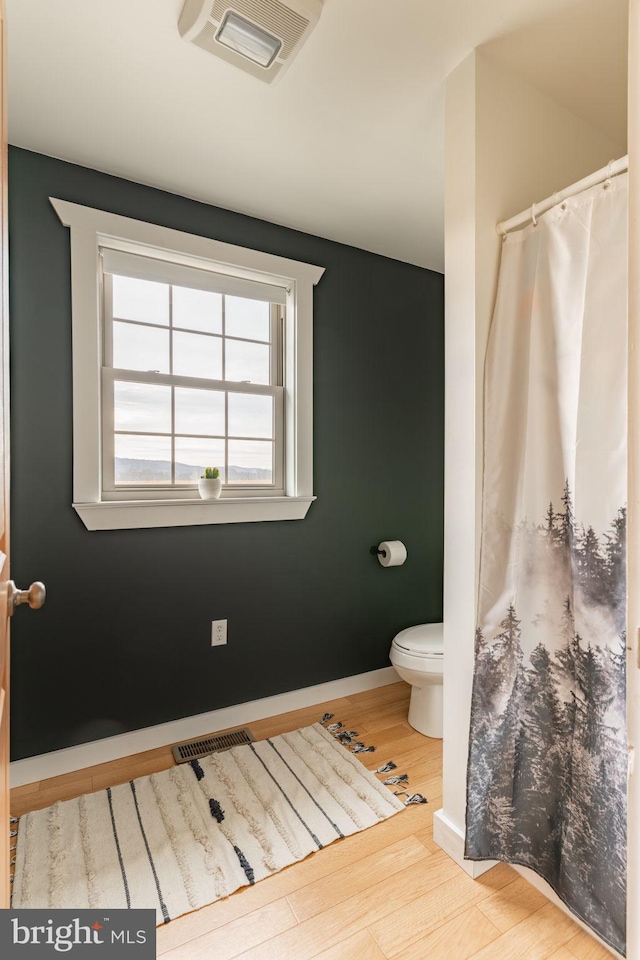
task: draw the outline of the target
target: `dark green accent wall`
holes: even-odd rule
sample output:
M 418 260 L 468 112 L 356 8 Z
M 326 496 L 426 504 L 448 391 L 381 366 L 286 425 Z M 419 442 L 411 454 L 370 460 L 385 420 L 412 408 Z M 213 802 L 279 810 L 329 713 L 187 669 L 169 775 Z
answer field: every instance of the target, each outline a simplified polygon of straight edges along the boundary
M 19 610 L 12 624 L 12 759 L 20 758 L 387 666 L 390 643 L 396 631 L 415 623 L 441 620 L 443 543 L 443 278 L 440 274 L 16 148 L 9 149 L 12 486 L 12 573 L 20 587 L 41 578 L 49 591 L 45 607 L 37 612 Z M 314 300 L 314 502 L 306 520 L 89 533 L 72 508 L 72 393 L 69 234 L 48 203 L 51 196 L 326 267 Z M 403 539 L 410 555 L 403 567 L 383 569 L 368 551 L 382 539 Z M 211 619 L 228 618 L 228 646 L 210 648 Z

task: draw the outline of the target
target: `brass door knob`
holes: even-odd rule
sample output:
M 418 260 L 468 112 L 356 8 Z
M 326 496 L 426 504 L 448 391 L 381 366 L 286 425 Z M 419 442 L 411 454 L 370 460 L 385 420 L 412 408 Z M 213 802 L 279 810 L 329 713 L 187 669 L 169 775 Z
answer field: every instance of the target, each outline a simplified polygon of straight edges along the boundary
M 19 590 L 13 580 L 7 581 L 7 601 L 8 615 L 12 616 L 16 607 L 26 603 L 31 609 L 37 609 L 43 606 L 46 596 L 46 590 L 44 584 L 37 581 L 31 584 L 28 590 Z

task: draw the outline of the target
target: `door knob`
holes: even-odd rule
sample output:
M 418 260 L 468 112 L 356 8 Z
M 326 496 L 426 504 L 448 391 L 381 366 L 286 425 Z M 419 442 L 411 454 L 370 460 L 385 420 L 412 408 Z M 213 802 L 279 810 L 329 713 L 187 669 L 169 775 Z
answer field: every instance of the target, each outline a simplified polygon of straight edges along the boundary
M 35 609 L 42 607 L 45 601 L 46 595 L 46 590 L 44 584 L 37 581 L 31 584 L 28 590 L 19 590 L 13 580 L 7 581 L 7 601 L 8 615 L 12 616 L 16 607 L 27 602 L 30 608 Z

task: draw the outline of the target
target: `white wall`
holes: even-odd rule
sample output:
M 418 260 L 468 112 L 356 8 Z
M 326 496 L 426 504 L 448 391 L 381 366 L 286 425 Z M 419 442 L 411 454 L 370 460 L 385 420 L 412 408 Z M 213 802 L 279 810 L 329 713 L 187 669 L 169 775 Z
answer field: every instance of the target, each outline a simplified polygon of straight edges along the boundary
M 445 625 L 443 810 L 439 821 L 451 829 L 447 851 L 461 858 L 465 820 L 465 795 L 478 565 L 482 458 L 482 376 L 486 343 L 495 292 L 501 244 L 495 225 L 625 154 L 626 144 L 617 144 L 482 53 L 475 51 L 448 77 L 446 101 L 445 262 L 446 359 L 445 364 L 445 541 L 444 620 Z
M 640 668 L 640 543 L 640 278 L 637 268 L 640 257 L 640 0 L 630 0 L 629 57 L 629 369 L 629 463 L 628 558 L 628 636 L 631 647 L 628 666 L 628 737 L 634 751 L 634 762 L 629 782 L 628 891 L 628 905 L 627 954 L 630 960 L 640 957 L 640 912 L 637 908 L 640 898 Z

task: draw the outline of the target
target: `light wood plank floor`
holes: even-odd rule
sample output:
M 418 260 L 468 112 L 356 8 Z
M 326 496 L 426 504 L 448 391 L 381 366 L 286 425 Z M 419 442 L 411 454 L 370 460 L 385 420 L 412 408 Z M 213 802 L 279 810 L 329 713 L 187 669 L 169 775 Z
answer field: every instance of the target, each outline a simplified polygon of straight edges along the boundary
M 168 960 L 396 960 L 610 960 L 610 954 L 506 865 L 499 865 L 474 882 L 433 843 L 432 815 L 441 805 L 442 742 L 424 738 L 406 724 L 409 686 L 399 683 L 250 724 L 257 740 L 312 723 L 329 711 L 368 744 L 376 746 L 376 753 L 358 755 L 371 770 L 392 759 L 397 765 L 396 772 L 410 774 L 409 790 L 427 796 L 427 805 L 416 805 L 379 825 L 337 842 L 266 880 L 158 929 L 158 955 Z M 16 816 L 52 803 L 167 768 L 174 762 L 170 750 L 166 747 L 12 790 L 12 813 Z

